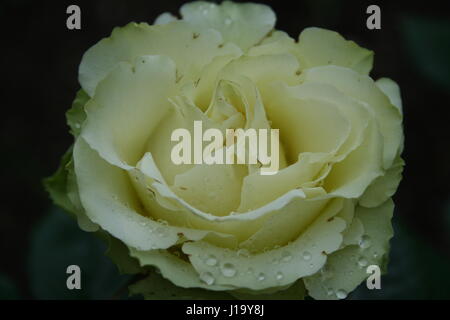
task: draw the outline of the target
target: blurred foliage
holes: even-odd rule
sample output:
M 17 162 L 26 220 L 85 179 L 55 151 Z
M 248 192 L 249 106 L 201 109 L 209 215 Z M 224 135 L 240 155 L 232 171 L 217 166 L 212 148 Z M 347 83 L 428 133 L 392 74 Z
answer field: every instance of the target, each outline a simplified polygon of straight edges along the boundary
M 446 90 L 450 90 L 450 19 L 434 19 L 419 17 L 408 16 L 403 19 L 401 31 L 407 47 L 414 64 L 423 74 L 429 80 Z
M 19 299 L 20 297 L 18 289 L 15 284 L 8 276 L 4 274 L 0 274 L 0 300 L 12 300 Z
M 80 230 L 75 220 L 69 215 L 55 208 L 41 222 L 36 228 L 32 236 L 29 260 L 29 273 L 33 297 L 39 299 L 110 299 L 127 297 L 127 286 L 131 276 L 119 275 L 118 269 L 105 254 L 107 247 L 105 243 L 93 234 Z M 67 290 L 66 281 L 70 274 L 65 273 L 68 265 L 78 265 L 81 270 L 81 289 Z

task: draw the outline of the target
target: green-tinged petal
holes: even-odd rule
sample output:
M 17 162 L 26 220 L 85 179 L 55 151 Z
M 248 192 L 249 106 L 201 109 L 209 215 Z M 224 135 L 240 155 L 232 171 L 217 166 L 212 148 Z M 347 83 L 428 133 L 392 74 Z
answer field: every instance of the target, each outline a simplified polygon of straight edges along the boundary
M 397 189 L 402 177 L 402 173 L 404 164 L 404 161 L 398 156 L 391 167 L 381 176 L 376 179 L 367 189 L 364 193 L 359 200 L 359 204 L 365 207 L 375 207 L 379 205 L 384 202 L 394 194 Z
M 73 155 L 70 161 L 66 167 L 67 173 L 67 177 L 66 192 L 67 196 L 70 200 L 74 208 L 73 213 L 76 215 L 79 227 L 83 230 L 89 232 L 94 232 L 98 230 L 99 226 L 91 221 L 87 215 L 86 216 L 85 210 L 81 202 L 79 192 L 78 186 L 75 174 Z
M 219 5 L 201 1 L 188 3 L 183 5 L 180 10 L 183 20 L 188 21 L 202 28 L 212 28 L 218 30 L 222 35 L 225 41 L 235 43 L 244 50 L 246 50 L 260 41 L 272 30 L 275 24 L 276 17 L 271 8 L 265 5 L 252 3 L 234 3 L 230 1 L 225 1 Z
M 284 286 L 292 283 L 305 276 L 313 274 L 319 270 L 325 262 L 327 254 L 333 252 L 338 249 L 342 241 L 341 233 L 345 226 L 345 222 L 339 218 L 329 219 L 337 214 L 342 207 L 342 201 L 336 199 L 324 211 L 319 218 L 314 221 L 307 230 L 295 240 L 283 247 L 258 254 L 242 254 L 242 251 L 236 251 L 217 247 L 202 241 L 185 243 L 182 247 L 183 252 L 188 255 L 190 261 L 199 274 L 209 272 L 217 285 L 230 285 L 239 288 L 247 288 L 255 290 Z M 218 261 L 216 265 L 212 266 L 208 263 L 208 258 L 212 256 Z
M 66 113 L 66 117 L 68 125 L 69 125 L 71 134 L 77 138 L 81 131 L 81 127 L 86 119 L 86 114 L 84 110 L 84 107 L 90 98 L 84 90 L 80 89 L 77 93 L 75 98 L 70 109 Z
M 202 289 L 188 289 L 173 285 L 170 281 L 165 279 L 160 275 L 153 271 L 148 277 L 128 287 L 131 295 L 142 294 L 146 300 L 233 300 L 233 297 L 224 292 L 213 291 Z
M 401 114 L 402 112 L 402 101 L 400 93 L 400 88 L 397 83 L 392 80 L 388 78 L 379 78 L 375 83 L 380 89 L 389 99 L 392 105 L 393 105 L 398 108 Z
M 161 56 L 144 56 L 138 58 L 133 65 L 128 63 L 122 63 L 100 83 L 94 96 L 85 107 L 87 116 L 81 135 L 102 157 L 110 163 L 123 168 L 128 169 L 135 165 L 144 154 L 146 142 L 172 107 L 168 99 L 174 94 L 175 76 L 175 65 L 169 58 Z
M 373 114 L 382 135 L 384 148 L 383 153 L 383 167 L 386 169 L 390 167 L 402 144 L 403 137 L 402 132 L 402 118 L 398 109 L 390 101 L 388 97 L 384 94 L 370 77 L 365 75 L 360 74 L 350 69 L 337 66 L 324 66 L 304 70 L 301 77 L 305 82 L 315 82 L 332 85 L 346 95 L 366 104 L 368 108 Z
M 177 80 L 181 83 L 188 81 L 195 81 L 199 76 L 201 70 L 206 65 L 216 56 L 240 52 L 239 48 L 232 44 L 223 44 L 222 36 L 215 30 L 202 28 L 183 21 L 176 21 L 171 23 L 152 26 L 143 23 L 139 24 L 131 23 L 121 28 L 115 28 L 110 37 L 102 40 L 85 52 L 79 68 L 79 81 L 85 91 L 92 97 L 99 82 L 121 62 L 133 63 L 137 57 L 147 55 L 161 55 L 169 57 L 175 62 L 177 69 Z
M 373 60 L 373 52 L 364 48 L 358 46 L 355 42 L 345 40 L 339 33 L 324 29 L 314 27 L 305 29 L 300 35 L 298 43 L 300 62 L 303 69 L 319 66 L 329 65 L 333 65 L 351 68 L 357 72 L 363 74 L 368 74 L 372 68 Z
M 49 177 L 44 180 L 44 186 L 52 199 L 57 205 L 76 216 L 80 228 L 89 232 L 98 230 L 98 225 L 89 220 L 89 218 L 85 215 L 84 210 L 79 201 L 77 184 L 74 178 L 72 155 L 73 146 L 71 146 L 67 152 L 63 155 L 60 166 L 53 176 Z
M 229 293 L 233 296 L 241 300 L 303 300 L 305 296 L 306 291 L 302 280 L 299 280 L 292 285 L 291 285 L 286 288 L 285 287 L 273 289 L 261 290 L 256 291 L 248 290 L 243 289 L 241 290 L 230 291 Z
M 360 219 L 355 217 L 350 224 L 343 233 L 344 238 L 343 241 L 343 246 L 353 245 L 358 244 L 360 240 L 364 233 L 364 227 Z
M 370 265 L 378 265 L 383 271 L 389 248 L 389 241 L 393 234 L 391 222 L 394 206 L 392 200 L 389 200 L 378 207 L 369 209 L 358 206 L 354 215 L 361 220 L 364 227 L 365 233 L 360 246 L 352 245 L 346 247 L 330 255 L 326 264 L 322 271 L 309 277 L 303 278 L 309 295 L 316 299 L 342 299 L 369 276 L 366 271 L 366 267 Z
M 163 24 L 167 24 L 174 21 L 178 20 L 175 16 L 170 13 L 166 12 L 165 12 L 161 14 L 155 19 L 154 24 L 155 25 Z
M 219 291 L 230 289 L 228 286 L 215 285 L 208 276 L 208 274 L 199 275 L 189 262 L 174 254 L 165 250 L 161 250 L 141 251 L 130 248 L 130 254 L 137 259 L 142 267 L 153 266 L 157 268 L 163 278 L 170 280 L 175 285 L 182 288 L 202 288 L 210 290 Z M 182 253 L 177 252 L 179 256 Z

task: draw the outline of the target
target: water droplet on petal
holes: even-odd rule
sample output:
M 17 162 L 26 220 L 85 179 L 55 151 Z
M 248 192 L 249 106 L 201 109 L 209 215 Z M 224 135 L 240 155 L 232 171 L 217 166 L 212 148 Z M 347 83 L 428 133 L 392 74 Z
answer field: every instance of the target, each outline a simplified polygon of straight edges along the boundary
M 259 273 L 257 278 L 259 282 L 260 281 L 264 281 L 265 279 L 265 274 L 263 273 Z
M 329 266 L 324 266 L 320 271 L 323 279 L 329 279 L 333 277 L 333 272 L 330 268 Z
M 365 235 L 363 235 L 360 240 L 359 245 L 362 249 L 365 249 L 370 247 L 371 245 L 371 240 L 369 236 Z
M 358 265 L 361 267 L 366 267 L 368 265 L 368 261 L 363 257 L 360 257 L 358 260 Z
M 222 265 L 221 270 L 222 274 L 226 277 L 232 277 L 236 275 L 236 270 L 234 266 L 230 263 L 226 263 Z
M 282 254 L 282 258 L 281 258 L 283 262 L 288 262 L 292 259 L 292 255 L 289 252 L 285 251 Z
M 166 232 L 164 228 L 158 227 L 159 228 L 155 228 L 157 229 L 155 230 L 158 236 L 160 237 L 164 237 L 166 236 Z
M 284 276 L 283 276 L 282 272 L 277 272 L 276 277 L 277 280 L 282 280 Z
M 347 296 L 347 292 L 345 290 L 341 289 L 340 289 L 336 291 L 336 294 L 337 298 L 341 299 L 345 299 Z
M 216 260 L 215 256 L 211 255 L 206 259 L 206 262 L 205 260 L 206 265 L 211 266 L 215 266 L 217 263 L 217 258 Z
M 306 251 L 304 251 L 302 257 L 303 255 L 303 259 L 307 261 L 311 259 L 311 257 L 312 257 L 310 252 Z
M 200 280 L 208 285 L 212 285 L 213 284 L 215 280 L 213 276 L 210 272 L 205 272 L 200 275 Z
M 327 295 L 330 296 L 334 294 L 334 292 L 332 288 L 328 288 L 327 291 Z

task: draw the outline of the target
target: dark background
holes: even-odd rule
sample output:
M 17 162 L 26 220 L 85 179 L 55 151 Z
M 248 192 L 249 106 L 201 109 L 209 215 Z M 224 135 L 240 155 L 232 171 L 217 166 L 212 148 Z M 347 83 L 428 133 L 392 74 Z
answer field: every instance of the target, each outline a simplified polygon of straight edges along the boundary
M 183 1 L 57 1 L 3 0 L 0 4 L 1 37 L 2 105 L 0 120 L 1 140 L 0 166 L 2 183 L 0 212 L 0 298 L 112 298 L 128 279 L 119 276 L 109 260 L 102 258 L 103 244 L 91 236 L 80 231 L 69 218 L 53 207 L 42 186 L 41 179 L 54 173 L 62 155 L 72 142 L 65 120 L 65 114 L 79 88 L 77 70 L 83 53 L 100 39 L 109 35 L 114 26 L 122 26 L 131 21 L 152 23 L 158 14 L 167 11 L 176 14 Z M 450 202 L 449 192 L 450 176 L 449 126 L 450 72 L 450 11 L 442 6 L 446 2 L 354 1 L 299 1 L 290 2 L 274 1 L 260 1 L 270 5 L 277 14 L 277 29 L 286 31 L 295 38 L 304 27 L 313 26 L 329 28 L 375 52 L 375 64 L 371 74 L 374 79 L 384 76 L 394 79 L 401 86 L 404 112 L 405 144 L 404 158 L 406 162 L 403 180 L 395 197 L 396 209 L 394 224 L 396 235 L 392 243 L 390 273 L 382 279 L 382 290 L 373 293 L 361 287 L 350 298 L 435 299 L 450 299 Z M 65 268 L 69 263 L 82 264 L 89 282 L 79 294 L 68 294 L 57 282 L 65 283 Z M 382 30 L 367 30 L 366 25 L 366 7 L 377 3 L 381 8 Z M 81 30 L 67 30 L 66 25 L 66 7 L 75 3 L 81 7 Z

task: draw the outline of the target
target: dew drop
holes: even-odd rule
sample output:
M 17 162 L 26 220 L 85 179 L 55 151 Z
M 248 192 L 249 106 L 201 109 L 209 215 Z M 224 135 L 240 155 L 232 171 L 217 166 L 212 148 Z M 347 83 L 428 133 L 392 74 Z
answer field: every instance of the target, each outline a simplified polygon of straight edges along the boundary
M 337 298 L 341 299 L 345 299 L 347 296 L 347 292 L 345 290 L 341 289 L 340 289 L 336 291 L 336 294 Z
M 277 272 L 276 277 L 277 280 L 282 280 L 284 276 L 283 276 L 282 272 Z
M 363 235 L 360 240 L 359 245 L 362 249 L 365 249 L 370 247 L 371 245 L 371 240 L 369 236 L 365 235 Z
M 226 263 L 222 265 L 221 270 L 222 274 L 226 277 L 232 277 L 236 275 L 236 270 L 234 266 L 230 263 Z
M 264 281 L 265 279 L 265 274 L 263 273 L 259 273 L 257 277 L 258 281 Z
M 206 259 L 206 262 L 205 260 L 206 265 L 211 266 L 215 266 L 217 263 L 217 258 L 216 260 L 215 256 L 211 255 Z
M 200 275 L 200 280 L 208 285 L 212 285 L 213 284 L 215 280 L 213 276 L 210 272 L 205 272 Z
M 166 232 L 165 232 L 164 228 L 158 227 L 159 228 L 155 228 L 157 229 L 155 230 L 158 236 L 160 237 L 164 237 L 166 236 Z
M 304 251 L 302 257 L 303 255 L 303 259 L 307 261 L 311 259 L 311 257 L 312 257 L 310 252 L 306 251 Z
M 75 128 L 79 129 L 81 126 L 79 123 L 76 123 L 75 126 Z
M 360 267 L 364 267 L 368 265 L 368 261 L 363 257 L 360 257 L 358 260 L 358 264 Z
M 373 257 L 376 259 L 378 257 L 378 253 L 376 252 L 374 252 Z
M 225 25 L 231 25 L 232 21 L 230 18 L 226 18 L 224 21 Z
M 332 288 L 328 288 L 327 291 L 327 295 L 330 296 L 334 294 L 334 292 Z
M 281 258 L 283 262 L 288 262 L 292 259 L 292 255 L 288 252 L 286 251 L 282 253 L 282 258 Z
M 333 277 L 333 272 L 328 266 L 324 266 L 320 271 L 321 274 L 323 279 L 329 279 Z

